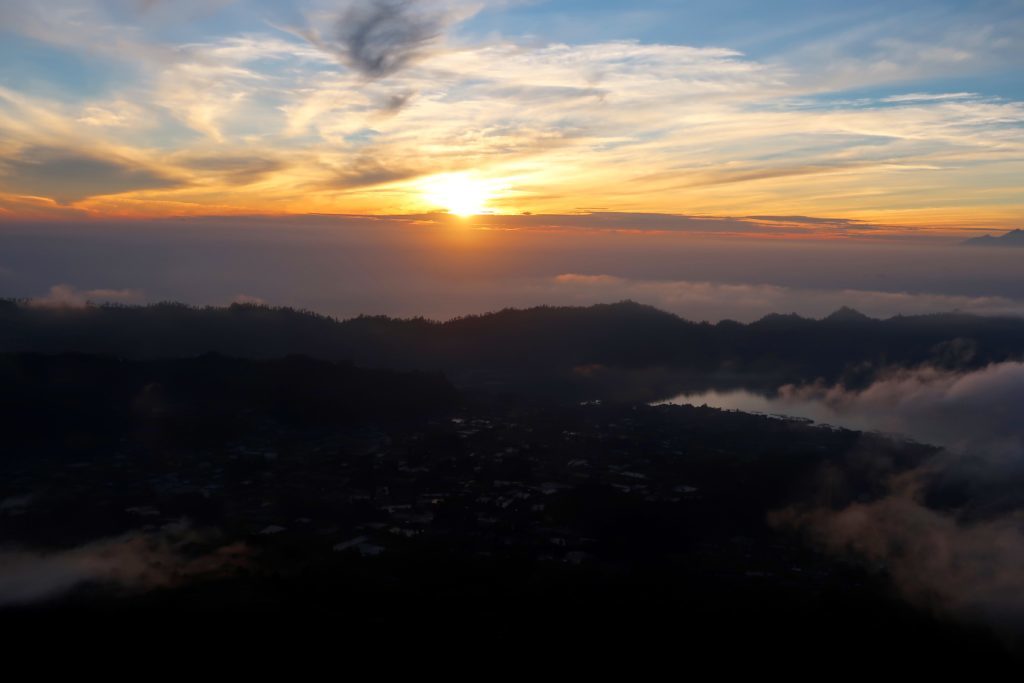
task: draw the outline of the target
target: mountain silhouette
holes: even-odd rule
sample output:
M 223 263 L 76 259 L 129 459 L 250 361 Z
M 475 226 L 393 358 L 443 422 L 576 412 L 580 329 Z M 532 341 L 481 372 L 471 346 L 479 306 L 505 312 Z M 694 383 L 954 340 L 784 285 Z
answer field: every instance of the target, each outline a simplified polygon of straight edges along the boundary
M 1015 229 L 1000 236 L 996 237 L 987 234 L 980 237 L 968 239 L 960 244 L 966 246 L 1007 247 L 1024 247 L 1024 230 L 1020 229 Z
M 585 307 L 542 307 L 506 310 L 445 321 L 364 316 L 342 321 L 305 311 L 238 304 L 223 308 L 162 304 L 136 307 L 104 306 L 54 310 L 11 301 L 0 302 L 0 352 L 85 353 L 140 360 L 190 358 L 211 352 L 240 358 L 267 359 L 301 355 L 332 362 L 345 361 L 364 367 L 442 373 L 459 387 L 557 396 L 582 394 L 610 398 L 632 386 L 640 393 L 622 397 L 633 400 L 674 390 L 679 382 L 703 383 L 728 381 L 770 389 L 783 383 L 822 380 L 853 384 L 868 381 L 885 368 L 926 364 L 958 364 L 965 369 L 1022 357 L 1024 350 L 1024 318 L 984 317 L 956 313 L 873 319 L 846 307 L 821 320 L 774 314 L 748 324 L 695 322 L 631 301 Z M 968 348 L 972 354 L 949 354 L 949 348 Z

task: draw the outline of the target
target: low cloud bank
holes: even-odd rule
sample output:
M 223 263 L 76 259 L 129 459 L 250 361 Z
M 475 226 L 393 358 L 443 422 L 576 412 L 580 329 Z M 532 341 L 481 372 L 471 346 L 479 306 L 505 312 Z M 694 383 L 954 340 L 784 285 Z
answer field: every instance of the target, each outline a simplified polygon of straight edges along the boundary
M 1024 645 L 1024 411 L 1024 363 L 1008 362 L 965 373 L 927 367 L 895 371 L 859 391 L 820 385 L 784 387 L 772 406 L 794 415 L 816 406 L 818 418 L 853 426 L 905 433 L 946 447 L 920 467 L 899 473 L 889 466 L 876 469 L 887 494 L 871 502 L 860 500 L 844 506 L 825 504 L 800 504 L 774 513 L 771 520 L 777 526 L 799 529 L 834 553 L 855 555 L 883 567 L 908 600 L 937 611 L 989 624 L 1018 647 Z
M 443 319 L 515 307 L 595 304 L 631 299 L 695 320 L 752 322 L 770 313 L 792 313 L 821 318 L 846 305 L 873 317 L 943 312 L 1024 315 L 1024 283 L 1015 254 L 947 246 L 927 240 L 903 243 L 712 238 L 683 233 L 737 220 L 651 215 L 640 223 L 652 229 L 626 233 L 613 228 L 634 225 L 634 216 L 592 214 L 576 216 L 519 216 L 538 222 L 515 229 L 470 229 L 455 219 L 336 216 L 204 218 L 80 225 L 67 223 L 8 223 L 0 233 L 0 296 L 68 300 L 50 288 L 69 285 L 78 299 L 97 294 L 144 297 L 145 301 L 177 301 L 197 305 L 225 305 L 243 293 L 274 305 L 313 310 L 341 318 L 367 314 Z M 579 229 L 545 230 L 543 223 L 576 225 Z M 682 226 L 677 230 L 655 230 L 663 221 Z M 372 174 L 382 171 L 371 165 L 357 170 Z M 111 244 L 117 244 L 117 258 L 111 258 Z
M 247 547 L 238 543 L 217 546 L 210 535 L 173 524 L 158 534 L 135 532 L 112 538 L 99 540 L 67 550 L 45 552 L 22 549 L 0 549 L 0 607 L 31 604 L 57 598 L 85 585 L 95 584 L 131 592 L 174 586 L 182 582 L 204 576 L 216 576 L 232 569 L 244 566 L 248 558 Z M 192 544 L 212 548 L 205 552 L 197 552 Z
M 845 306 L 879 319 L 900 315 L 917 315 L 958 311 L 971 314 L 1024 316 L 1024 300 L 998 296 L 976 296 L 846 289 L 807 289 L 777 285 L 689 281 L 644 281 L 605 275 L 565 273 L 548 278 L 496 278 L 492 281 L 466 283 L 463 279 L 453 283 L 414 274 L 397 278 L 388 286 L 370 293 L 359 282 L 342 283 L 337 295 L 345 304 L 341 311 L 333 297 L 317 301 L 294 301 L 281 296 L 260 296 L 223 291 L 206 300 L 175 294 L 151 297 L 141 289 L 84 289 L 66 284 L 51 285 L 45 295 L 29 298 L 32 306 L 56 308 L 83 308 L 88 302 L 138 304 L 160 299 L 183 300 L 199 305 L 244 302 L 309 308 L 344 318 L 363 313 L 441 319 L 514 307 L 520 308 L 542 305 L 589 305 L 625 300 L 639 301 L 693 320 L 753 322 L 770 313 L 792 313 L 820 319 Z M 275 293 L 268 283 L 244 282 L 245 286 L 260 287 Z
M 863 390 L 851 390 L 841 385 L 829 386 L 820 383 L 800 386 L 789 385 L 781 388 L 774 404 L 783 412 L 802 413 L 802 408 L 822 407 L 818 418 L 828 422 L 830 414 L 835 422 L 849 426 L 905 434 L 919 440 L 937 444 L 966 453 L 983 453 L 994 456 L 1024 455 L 1024 362 L 1003 362 L 965 373 L 931 367 L 892 370 Z
M 807 289 L 768 284 L 724 283 L 684 281 L 653 281 L 633 280 L 607 275 L 593 275 L 566 273 L 554 277 L 553 298 L 568 297 L 581 303 L 630 299 L 653 305 L 691 319 L 716 321 L 726 317 L 747 323 L 772 312 L 783 313 L 794 312 L 807 317 L 823 317 L 844 306 L 852 307 L 870 316 L 882 318 L 895 316 L 959 311 L 984 315 L 1024 315 L 1024 301 L 998 296 L 974 296 L 851 289 Z
M 1024 633 L 1024 519 L 1021 511 L 983 521 L 965 521 L 925 506 L 911 493 L 903 491 L 873 503 L 856 503 L 838 511 L 820 509 L 802 510 L 792 508 L 773 515 L 774 524 L 802 528 L 824 546 L 835 553 L 853 553 L 883 566 L 902 593 L 913 602 L 939 611 L 989 623 L 1019 643 Z

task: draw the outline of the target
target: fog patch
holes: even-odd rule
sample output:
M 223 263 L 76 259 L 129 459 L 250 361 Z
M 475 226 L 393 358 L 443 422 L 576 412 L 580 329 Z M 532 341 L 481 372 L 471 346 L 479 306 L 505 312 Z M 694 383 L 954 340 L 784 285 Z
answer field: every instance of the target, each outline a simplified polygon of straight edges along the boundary
M 965 522 L 954 515 L 929 508 L 909 493 L 901 492 L 871 503 L 855 503 L 841 510 L 791 508 L 774 514 L 771 521 L 776 525 L 800 528 L 833 553 L 853 553 L 883 567 L 902 593 L 914 603 L 940 611 L 987 622 L 1020 637 L 1024 623 L 1024 517 L 1021 511 L 987 520 Z
M 1024 362 L 1004 362 L 966 373 L 932 366 L 890 371 L 860 391 L 839 385 L 784 386 L 771 398 L 740 391 L 689 396 L 687 402 L 800 416 L 843 426 L 904 434 L 945 448 L 913 470 L 898 472 L 889 467 L 876 467 L 874 481 L 885 493 L 870 500 L 860 496 L 834 501 L 823 488 L 806 501 L 772 513 L 769 522 L 778 527 L 800 530 L 831 553 L 856 557 L 885 572 L 908 600 L 937 612 L 988 624 L 1018 646 L 1024 642 L 1024 389 Z M 843 478 L 841 461 L 831 461 L 822 467 L 831 488 Z M 969 347 L 954 350 L 969 354 Z
M 44 551 L 24 549 L 0 549 L 0 607 L 37 603 L 57 598 L 85 585 L 97 585 L 128 592 L 140 592 L 157 588 L 171 587 L 192 579 L 217 576 L 246 565 L 249 553 L 245 545 L 240 543 L 218 545 L 213 535 L 193 530 L 182 523 L 166 527 L 158 533 L 133 532 L 113 538 L 98 540 L 68 550 Z

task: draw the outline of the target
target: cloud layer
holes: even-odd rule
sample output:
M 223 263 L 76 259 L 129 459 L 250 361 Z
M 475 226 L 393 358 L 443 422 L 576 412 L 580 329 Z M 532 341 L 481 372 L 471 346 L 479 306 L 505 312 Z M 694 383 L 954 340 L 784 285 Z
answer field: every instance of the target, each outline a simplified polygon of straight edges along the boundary
M 909 435 L 920 440 L 959 450 L 1017 454 L 1024 458 L 1024 423 L 1021 419 L 1021 408 L 1024 404 L 1024 363 L 1010 361 L 965 374 L 931 367 L 908 370 L 896 370 L 862 390 L 850 390 L 840 386 L 809 385 L 784 387 L 779 391 L 778 405 L 799 410 L 799 404 L 820 404 L 839 419 L 870 428 Z M 969 354 L 969 343 L 964 343 L 962 351 Z
M 894 370 L 862 390 L 820 384 L 783 387 L 774 400 L 737 392 L 686 399 L 720 406 L 797 415 L 848 427 L 899 433 L 946 448 L 909 472 L 875 457 L 870 451 L 856 455 L 861 471 L 871 472 L 872 482 L 888 492 L 879 498 L 836 504 L 834 493 L 845 489 L 842 453 L 827 464 L 821 478 L 826 484 L 813 496 L 824 504 L 800 503 L 772 514 L 773 525 L 801 530 L 831 552 L 867 560 L 873 567 L 883 569 L 909 600 L 940 612 L 989 624 L 1015 642 L 1024 645 L 1024 477 L 1024 427 L 1020 406 L 1024 405 L 1024 362 L 1005 362 L 967 373 L 933 367 Z M 969 354 L 968 344 L 961 344 L 958 351 Z
M 807 317 L 824 317 L 844 306 L 851 307 L 872 317 L 885 318 L 895 316 L 959 311 L 977 314 L 1024 316 L 1024 301 L 995 296 L 963 296 L 936 294 L 848 289 L 804 289 L 776 285 L 677 281 L 639 281 L 604 275 L 561 274 L 555 277 L 551 292 L 552 300 L 585 304 L 628 299 L 639 301 L 698 320 L 732 319 L 742 322 L 757 320 L 770 312 L 794 312 Z
M 369 217 L 343 216 L 205 218 L 126 222 L 12 222 L 0 228 L 0 296 L 35 299 L 46 305 L 79 305 L 86 300 L 138 303 L 174 300 L 199 305 L 231 303 L 240 293 L 276 305 L 310 309 L 343 318 L 366 313 L 443 319 L 511 307 L 605 303 L 629 299 L 655 306 L 693 320 L 756 320 L 771 312 L 823 317 L 846 305 L 874 317 L 955 311 L 983 314 L 1024 315 L 1024 287 L 1015 250 L 968 249 L 940 241 L 893 239 L 807 239 L 803 218 L 761 219 L 599 213 L 567 215 L 494 216 L 466 221 L 444 216 Z M 884 226 L 818 220 L 814 230 L 851 237 L 886 233 Z M 215 163 L 223 173 L 234 173 L 232 159 Z

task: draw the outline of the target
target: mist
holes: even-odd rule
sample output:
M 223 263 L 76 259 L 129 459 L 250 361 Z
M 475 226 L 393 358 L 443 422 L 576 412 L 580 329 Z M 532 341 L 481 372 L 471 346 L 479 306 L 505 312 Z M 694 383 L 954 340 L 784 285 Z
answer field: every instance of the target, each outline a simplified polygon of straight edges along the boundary
M 186 582 L 220 575 L 245 565 L 249 556 L 248 548 L 238 543 L 218 545 L 215 534 L 193 530 L 185 523 L 166 524 L 160 531 L 134 531 L 115 537 L 101 539 L 72 548 L 53 550 L 43 550 L 27 548 L 0 548 L 0 607 L 35 604 L 58 598 L 87 585 L 120 592 L 139 592 L 175 586 Z M 197 545 L 205 550 L 196 551 Z
M 221 218 L 102 223 L 12 223 L 0 226 L 0 292 L 5 296 L 43 301 L 107 301 L 142 303 L 170 300 L 199 305 L 256 302 L 307 309 L 341 318 L 371 314 L 442 319 L 515 307 L 542 305 L 580 305 L 632 299 L 693 319 L 753 321 L 773 311 L 819 318 L 846 304 L 874 317 L 959 310 L 983 314 L 1024 314 L 1024 282 L 1019 277 L 1019 258 L 1010 250 L 961 248 L 956 240 L 857 238 L 826 240 L 719 234 L 697 220 L 670 229 L 649 217 L 621 218 L 615 224 L 596 214 L 523 222 L 520 217 L 481 217 L 470 223 L 444 216 L 392 218 L 380 217 Z M 748 225 L 736 220 L 734 230 Z
M 891 433 L 942 446 L 941 452 L 909 471 L 895 471 L 883 461 L 874 469 L 876 480 L 888 493 L 877 499 L 837 505 L 825 494 L 845 478 L 840 469 L 830 468 L 811 500 L 771 513 L 772 524 L 806 533 L 830 553 L 858 557 L 885 571 L 907 599 L 929 609 L 990 625 L 1006 638 L 1018 643 L 1024 628 L 1024 474 L 1024 363 L 1007 361 L 966 373 L 932 366 L 892 370 L 863 389 L 817 383 L 784 386 L 771 398 L 744 391 L 707 393 L 678 398 L 674 401 L 801 417 L 846 428 Z

